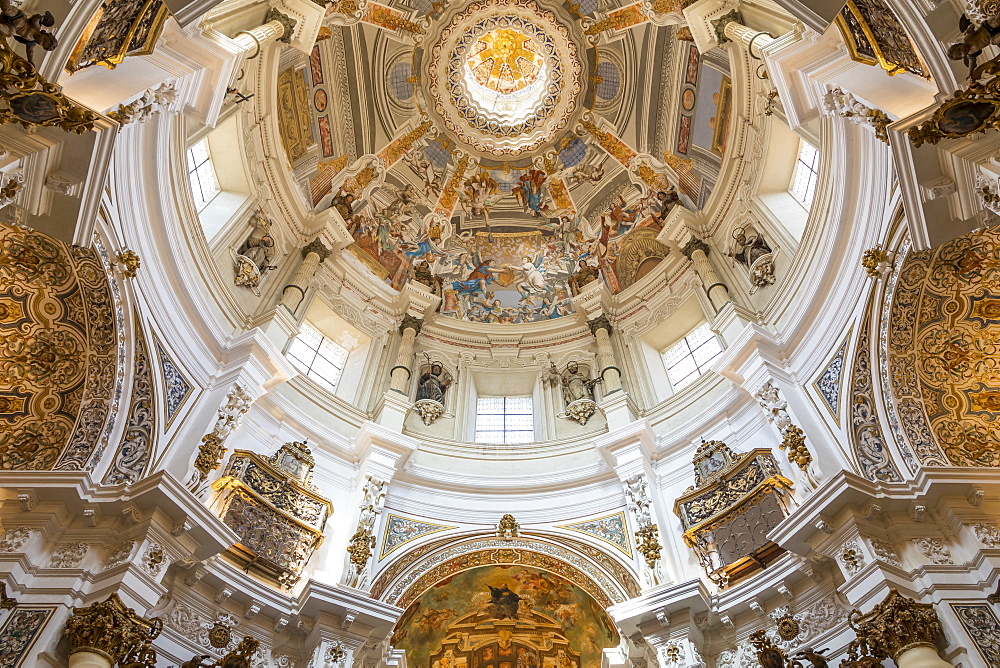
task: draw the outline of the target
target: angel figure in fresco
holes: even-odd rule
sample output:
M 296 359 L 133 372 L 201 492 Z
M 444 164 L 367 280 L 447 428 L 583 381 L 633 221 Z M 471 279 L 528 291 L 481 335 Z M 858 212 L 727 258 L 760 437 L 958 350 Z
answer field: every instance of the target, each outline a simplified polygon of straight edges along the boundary
M 549 207 L 543 203 L 543 188 L 547 179 L 545 172 L 533 168 L 520 177 L 517 185 L 513 188 L 513 192 L 519 203 L 525 211 L 535 217 L 540 217 Z
M 490 258 L 474 263 L 472 259 L 468 253 L 461 253 L 456 263 L 460 273 L 460 279 L 452 282 L 452 287 L 457 294 L 469 296 L 485 293 L 487 284 L 492 280 L 494 274 L 500 273 L 500 269 L 491 266 L 492 262 Z
M 434 166 L 426 156 L 423 149 L 418 147 L 403 155 L 403 159 L 413 172 L 419 176 L 423 182 L 423 194 L 429 200 L 435 200 L 442 189 L 441 181 L 434 169 Z
M 490 208 L 502 199 L 506 195 L 500 189 L 499 184 L 486 171 L 482 171 L 477 175 L 472 177 L 465 182 L 463 190 L 459 193 L 461 201 L 471 216 L 483 216 L 486 222 L 487 227 L 489 227 L 489 216 Z
M 513 265 L 508 267 L 520 273 L 516 288 L 520 294 L 522 299 L 527 299 L 536 294 L 548 293 L 550 290 L 546 283 L 542 267 L 543 259 L 540 255 L 533 263 L 529 257 L 521 257 L 522 263 L 519 265 Z
M 572 185 L 579 185 L 585 183 L 598 184 L 604 178 L 604 163 L 607 157 L 598 164 L 588 163 L 578 164 L 570 173 L 568 177 Z
M 610 210 L 606 215 L 614 223 L 616 235 L 621 235 L 630 230 L 634 225 L 639 216 L 639 212 L 636 208 L 628 206 L 624 198 L 619 195 L 619 200 Z

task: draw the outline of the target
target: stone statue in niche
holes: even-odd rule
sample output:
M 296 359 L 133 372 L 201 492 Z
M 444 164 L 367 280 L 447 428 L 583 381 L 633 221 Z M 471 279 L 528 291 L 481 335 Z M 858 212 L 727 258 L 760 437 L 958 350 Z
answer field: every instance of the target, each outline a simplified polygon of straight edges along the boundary
M 733 242 L 728 255 L 748 271 L 752 287 L 749 292 L 752 294 L 761 288 L 775 283 L 773 256 L 773 251 L 761 233 L 749 227 L 738 227 L 733 232 Z
M 593 388 L 601 379 L 590 379 L 587 374 L 582 371 L 576 361 L 570 361 L 562 374 L 562 387 L 566 408 L 565 412 L 557 416 L 574 420 L 583 426 L 596 410 L 597 406 L 593 396 Z
M 453 379 L 450 373 L 444 370 L 442 365 L 438 362 L 432 362 L 428 361 L 428 365 L 418 379 L 418 386 L 414 408 L 420 416 L 424 424 L 428 426 L 445 414 L 444 399 L 445 394 Z
M 54 18 L 51 13 L 27 15 L 9 0 L 0 0 L 0 35 L 12 38 L 25 46 L 25 59 L 34 66 L 33 58 L 35 45 L 46 51 L 53 51 L 58 43 L 56 37 L 48 31 L 42 28 L 54 26 Z
M 582 399 L 593 400 L 593 388 L 595 384 L 599 382 L 599 379 L 590 379 L 580 368 L 578 363 L 574 361 L 570 361 L 562 374 L 563 395 L 567 405 Z
M 235 274 L 234 285 L 250 288 L 255 295 L 259 295 L 259 287 L 266 273 L 278 267 L 272 263 L 275 253 L 275 241 L 270 232 L 272 222 L 259 211 L 254 214 L 251 222 L 253 230 L 245 242 L 237 249 L 231 251 L 233 257 Z
M 416 400 L 431 400 L 443 404 L 445 394 L 452 381 L 451 375 L 444 370 L 441 364 L 437 362 L 433 362 L 430 366 L 419 378 Z
M 550 362 L 549 368 L 544 371 L 541 380 L 543 387 L 561 387 L 562 383 L 562 378 L 558 369 L 554 363 Z

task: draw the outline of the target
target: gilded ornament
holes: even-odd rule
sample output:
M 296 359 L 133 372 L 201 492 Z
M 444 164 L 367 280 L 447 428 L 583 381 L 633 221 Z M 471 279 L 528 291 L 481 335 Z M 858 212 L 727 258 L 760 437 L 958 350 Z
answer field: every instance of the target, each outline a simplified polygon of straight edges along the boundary
M 165 22 L 170 15 L 166 4 L 161 0 L 105 0 L 86 27 L 80 40 L 75 46 L 66 67 L 70 73 L 98 64 L 112 70 L 127 57 L 152 54 Z
M 311 483 L 314 460 L 308 446 L 303 442 L 286 443 L 270 458 L 242 450 L 235 450 L 221 478 L 212 485 L 216 492 L 213 507 L 226 524 L 240 536 L 238 543 L 229 549 L 228 555 L 240 565 L 252 570 L 286 588 L 294 586 L 312 555 L 322 542 L 325 525 L 332 510 L 329 500 L 317 494 Z
M 586 425 L 589 419 L 593 416 L 597 409 L 597 403 L 591 399 L 583 398 L 574 401 L 567 405 L 565 412 L 557 415 L 557 417 L 573 420 L 581 425 Z
M 0 200 L 12 200 L 23 185 L 17 179 L 12 178 L 8 180 L 7 184 L 0 188 Z
M 8 597 L 6 590 L 6 584 L 0 581 L 0 609 L 13 609 L 17 604 L 16 600 L 12 597 Z
M 799 634 L 801 629 L 798 621 L 788 613 L 777 620 L 777 632 L 780 638 L 787 642 L 795 639 Z
M 220 649 L 227 647 L 232 640 L 232 632 L 230 628 L 221 621 L 217 620 L 209 631 L 208 636 L 209 643 L 213 648 Z
M 78 652 L 89 652 L 103 656 L 113 664 L 136 664 L 140 656 L 148 656 L 151 641 L 158 636 L 162 628 L 162 623 L 159 618 L 148 620 L 140 616 L 131 608 L 127 608 L 116 593 L 107 599 L 84 608 L 74 608 L 73 614 L 66 623 L 65 634 L 69 639 L 71 655 Z
M 930 73 L 917 52 L 903 24 L 884 0 L 849 0 L 838 15 L 836 21 L 853 60 L 867 64 L 879 66 L 892 76 L 904 71 L 930 80 Z
M 501 518 L 497 526 L 497 536 L 508 539 L 518 537 L 520 525 L 511 514 L 504 514 Z
M 346 657 L 346 651 L 342 643 L 338 642 L 333 642 L 327 650 L 326 659 L 329 663 L 340 664 Z
M 116 261 L 123 266 L 122 272 L 125 277 L 130 278 L 135 278 L 141 265 L 141 261 L 138 255 L 130 249 L 127 249 L 118 254 Z
M 225 452 L 225 448 L 222 443 L 222 439 L 214 433 L 203 435 L 199 451 L 194 464 L 194 468 L 201 474 L 203 478 L 208 476 L 212 471 L 218 468 L 221 464 L 222 457 Z
M 890 266 L 890 253 L 879 246 L 876 246 L 863 252 L 861 264 L 870 278 L 878 278 L 886 273 Z
M 227 654 L 214 665 L 222 667 L 233 666 L 250 666 L 260 646 L 260 641 L 247 634 L 240 642 L 235 649 Z
M 646 562 L 647 566 L 651 569 L 655 568 L 656 562 L 660 559 L 662 547 L 659 542 L 658 537 L 658 525 L 649 523 L 643 525 L 635 532 L 635 536 L 637 544 L 637 551 L 642 554 Z
M 18 123 L 26 129 L 33 126 L 42 127 L 57 127 L 65 131 L 80 134 L 93 129 L 98 115 L 90 109 L 74 103 L 62 93 L 60 88 L 41 77 L 32 63 L 16 54 L 8 44 L 6 37 L 0 35 L 0 111 L 0 124 Z
M 445 413 L 445 408 L 440 402 L 430 399 L 422 399 L 415 402 L 414 407 L 424 424 L 428 426 L 432 424 Z
M 350 562 L 360 574 L 371 557 L 376 541 L 370 531 L 365 528 L 361 527 L 355 533 L 350 540 L 347 550 L 350 556 Z
M 812 461 L 812 456 L 805 443 L 805 435 L 801 428 L 793 424 L 784 430 L 783 435 L 783 440 L 779 445 L 779 449 L 788 450 L 788 457 L 789 461 L 795 464 L 803 471 L 807 471 L 809 466 Z
M 901 654 L 914 647 L 930 647 L 936 651 L 935 640 L 943 634 L 943 628 L 932 605 L 919 603 L 902 595 L 895 589 L 891 589 L 886 598 L 865 615 L 856 609 L 851 612 L 848 619 L 850 625 L 857 635 L 857 639 L 848 645 L 847 660 L 841 665 L 856 668 L 881 665 L 882 660 L 890 658 L 897 663 Z

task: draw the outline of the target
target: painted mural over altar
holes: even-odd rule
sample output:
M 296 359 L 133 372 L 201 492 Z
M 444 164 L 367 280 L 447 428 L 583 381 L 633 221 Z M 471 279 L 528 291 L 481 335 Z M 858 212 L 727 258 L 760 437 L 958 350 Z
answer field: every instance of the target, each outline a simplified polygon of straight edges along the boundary
M 397 624 L 392 643 L 396 648 L 406 649 L 408 665 L 424 668 L 580 668 L 600 665 L 603 648 L 616 647 L 620 639 L 603 609 L 583 590 L 561 577 L 541 570 L 520 566 L 488 566 L 458 573 L 439 582 L 417 598 Z

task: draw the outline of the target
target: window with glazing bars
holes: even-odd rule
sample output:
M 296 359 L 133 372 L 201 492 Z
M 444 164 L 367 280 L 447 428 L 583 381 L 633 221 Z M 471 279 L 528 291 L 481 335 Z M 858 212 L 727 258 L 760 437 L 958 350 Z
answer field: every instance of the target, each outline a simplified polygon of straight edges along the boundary
M 662 354 L 670 383 L 675 391 L 679 390 L 694 381 L 706 372 L 712 361 L 722 353 L 722 348 L 717 338 L 706 322 L 694 329 L 680 341 L 666 350 Z
M 207 140 L 203 139 L 187 149 L 187 162 L 190 185 L 195 202 L 197 210 L 201 211 L 220 191 L 215 171 L 207 145 Z
M 533 400 L 529 397 L 479 397 L 477 403 L 475 442 L 485 444 L 510 444 L 529 443 L 534 440 Z
M 308 322 L 304 322 L 300 329 L 300 333 L 294 338 L 287 351 L 286 355 L 303 373 L 331 391 L 334 391 L 348 356 L 348 351 L 324 335 Z

